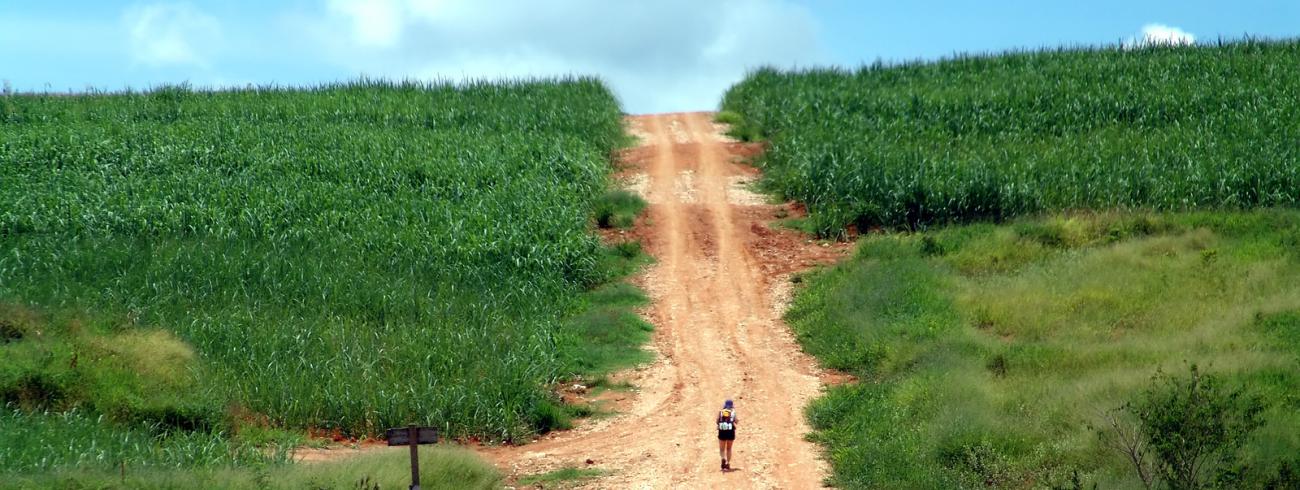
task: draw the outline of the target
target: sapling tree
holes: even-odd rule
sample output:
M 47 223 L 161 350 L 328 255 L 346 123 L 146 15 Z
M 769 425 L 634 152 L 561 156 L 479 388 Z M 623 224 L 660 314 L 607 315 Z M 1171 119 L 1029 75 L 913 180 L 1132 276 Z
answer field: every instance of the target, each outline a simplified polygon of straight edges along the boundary
M 1191 365 L 1189 377 L 1171 376 L 1159 371 L 1153 376 L 1151 384 L 1137 400 L 1105 414 L 1105 426 L 1102 430 L 1103 441 L 1126 457 L 1147 489 L 1159 482 L 1173 490 L 1190 490 L 1230 485 L 1241 473 L 1238 452 L 1254 430 L 1262 425 L 1263 401 L 1239 388 L 1226 387 L 1219 378 L 1201 371 L 1196 365 Z

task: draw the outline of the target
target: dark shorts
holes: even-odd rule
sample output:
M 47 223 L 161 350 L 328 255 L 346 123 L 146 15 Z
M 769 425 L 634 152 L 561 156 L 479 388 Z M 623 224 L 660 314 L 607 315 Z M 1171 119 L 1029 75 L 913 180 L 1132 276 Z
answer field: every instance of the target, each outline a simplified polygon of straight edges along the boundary
M 735 429 L 731 430 L 718 430 L 718 440 L 735 440 Z

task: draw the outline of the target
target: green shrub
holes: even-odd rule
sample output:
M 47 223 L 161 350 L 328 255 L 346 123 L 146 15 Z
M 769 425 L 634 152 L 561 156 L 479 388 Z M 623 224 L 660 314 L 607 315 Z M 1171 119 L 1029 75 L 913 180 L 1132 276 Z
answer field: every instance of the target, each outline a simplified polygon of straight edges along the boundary
M 615 190 L 607 192 L 596 201 L 596 217 L 597 225 L 602 228 L 630 228 L 634 223 L 636 216 L 646 207 L 646 202 L 637 194 L 624 190 Z
M 1141 438 L 1146 444 L 1120 445 L 1148 489 L 1157 480 L 1172 489 L 1193 490 L 1202 488 L 1235 487 L 1243 484 L 1238 451 L 1249 439 L 1253 432 L 1262 425 L 1263 402 L 1258 397 L 1246 394 L 1242 389 L 1224 387 L 1217 377 L 1202 372 L 1192 364 L 1188 378 L 1177 377 L 1158 372 L 1152 379 L 1152 384 L 1136 402 L 1126 407 L 1137 419 Z
M 719 123 L 730 125 L 738 125 L 743 123 L 743 117 L 738 113 L 733 111 L 723 110 L 716 113 L 714 120 Z
M 539 432 L 543 433 L 555 430 L 563 430 L 572 428 L 572 416 L 566 409 L 555 402 L 547 401 L 534 404 L 531 412 L 529 415 L 529 419 L 532 426 L 537 427 Z

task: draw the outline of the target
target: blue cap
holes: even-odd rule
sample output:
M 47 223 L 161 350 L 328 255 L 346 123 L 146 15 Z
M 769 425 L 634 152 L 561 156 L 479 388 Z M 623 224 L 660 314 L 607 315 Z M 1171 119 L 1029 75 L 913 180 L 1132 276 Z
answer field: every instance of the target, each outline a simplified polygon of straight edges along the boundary
M 724 403 L 724 408 L 728 409 L 733 408 L 733 402 L 731 399 L 727 399 Z

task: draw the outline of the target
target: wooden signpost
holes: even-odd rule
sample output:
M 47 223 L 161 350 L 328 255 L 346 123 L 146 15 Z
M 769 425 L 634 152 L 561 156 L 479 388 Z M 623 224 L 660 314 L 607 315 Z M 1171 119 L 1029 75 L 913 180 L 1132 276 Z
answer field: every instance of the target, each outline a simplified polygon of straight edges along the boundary
M 402 428 L 391 428 L 386 431 L 386 439 L 389 446 L 409 445 L 410 451 L 412 479 L 411 490 L 420 490 L 418 458 L 418 444 L 433 444 L 437 442 L 438 436 L 437 429 L 433 427 L 420 427 L 412 424 Z

